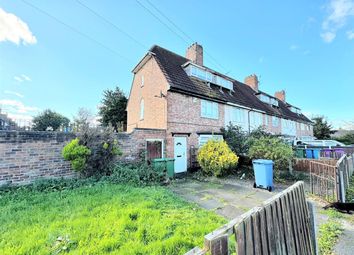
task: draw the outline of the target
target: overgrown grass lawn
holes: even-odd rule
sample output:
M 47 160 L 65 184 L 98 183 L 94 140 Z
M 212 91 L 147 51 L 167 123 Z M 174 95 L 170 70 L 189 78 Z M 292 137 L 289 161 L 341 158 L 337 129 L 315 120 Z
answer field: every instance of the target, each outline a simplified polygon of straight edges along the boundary
M 212 213 L 199 208 L 182 200 L 167 190 L 161 187 L 136 188 L 128 186 L 103 183 L 95 186 L 85 186 L 69 190 L 52 192 L 24 191 L 14 191 L 8 194 L 0 196 L 0 254 L 64 254 L 68 253 L 73 254 L 182 254 L 197 245 L 202 246 L 204 235 L 223 224 L 225 220 Z

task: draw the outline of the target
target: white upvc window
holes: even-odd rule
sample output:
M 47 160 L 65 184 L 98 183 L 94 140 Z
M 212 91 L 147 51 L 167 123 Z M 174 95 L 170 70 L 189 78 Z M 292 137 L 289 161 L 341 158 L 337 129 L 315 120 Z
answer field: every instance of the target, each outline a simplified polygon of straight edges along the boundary
M 209 118 L 214 119 L 218 119 L 219 113 L 218 107 L 218 103 L 209 101 L 207 100 L 201 100 L 201 117 Z
M 140 104 L 140 120 L 143 120 L 144 118 L 144 99 L 141 99 Z
M 261 126 L 263 126 L 263 118 L 262 114 L 258 112 L 252 112 L 254 111 L 250 112 L 250 125 L 252 129 L 255 129 Z
M 144 75 L 142 75 L 141 78 L 141 87 L 145 86 L 144 85 Z
M 223 136 L 222 135 L 206 134 L 202 134 L 204 135 L 199 135 L 199 147 L 203 146 L 206 143 L 211 139 L 220 140 L 220 141 L 223 140 Z
M 272 126 L 274 127 L 278 127 L 279 125 L 279 118 L 275 116 L 272 116 Z
M 268 126 L 269 124 L 268 118 L 269 120 L 269 118 L 267 114 L 264 114 L 264 126 Z

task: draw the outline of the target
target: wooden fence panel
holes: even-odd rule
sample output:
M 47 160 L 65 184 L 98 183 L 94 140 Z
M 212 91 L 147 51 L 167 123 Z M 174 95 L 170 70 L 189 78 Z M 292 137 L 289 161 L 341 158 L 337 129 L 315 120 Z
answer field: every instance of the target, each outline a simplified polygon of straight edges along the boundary
M 256 207 L 206 236 L 204 252 L 210 251 L 213 254 L 227 255 L 228 251 L 224 248 L 227 242 L 220 242 L 220 240 L 227 240 L 226 236 L 232 235 L 236 238 L 237 244 L 237 255 L 280 254 L 299 254 L 304 255 L 311 254 L 315 254 L 316 248 L 313 241 L 315 239 L 314 220 L 312 213 L 309 209 L 305 197 L 303 182 L 298 182 L 292 186 L 263 203 L 262 207 Z

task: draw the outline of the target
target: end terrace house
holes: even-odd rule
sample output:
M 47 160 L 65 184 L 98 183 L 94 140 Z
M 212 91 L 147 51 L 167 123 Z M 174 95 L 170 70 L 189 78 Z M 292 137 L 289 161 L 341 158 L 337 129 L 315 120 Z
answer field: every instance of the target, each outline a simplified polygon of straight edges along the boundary
M 313 135 L 312 122 L 302 114 L 299 108 L 287 102 L 285 91 L 276 92 L 273 96 L 262 91 L 259 87 L 258 77 L 254 74 L 247 77 L 241 82 L 209 68 L 203 65 L 203 47 L 195 42 L 186 51 L 185 57 L 158 46 L 153 46 L 141 60 L 133 70 L 134 77 L 127 106 L 128 119 L 127 124 L 127 131 L 133 133 L 134 129 L 145 130 L 161 130 L 163 135 L 152 138 L 146 139 L 147 151 L 155 157 L 167 157 L 175 159 L 175 173 L 184 172 L 193 164 L 193 151 L 212 137 L 221 138 L 220 128 L 227 126 L 230 122 L 241 127 L 248 132 L 262 125 L 269 132 L 286 136 L 300 137 Z

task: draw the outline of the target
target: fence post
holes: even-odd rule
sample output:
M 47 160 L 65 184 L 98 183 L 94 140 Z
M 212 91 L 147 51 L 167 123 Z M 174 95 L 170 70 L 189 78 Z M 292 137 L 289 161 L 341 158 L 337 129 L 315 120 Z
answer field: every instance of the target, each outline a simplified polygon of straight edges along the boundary
M 341 195 L 340 198 L 340 202 L 345 203 L 345 187 L 344 178 L 343 171 L 341 168 L 339 172 L 340 176 L 340 191 Z
M 318 247 L 316 235 L 316 231 L 315 216 L 314 218 L 315 213 L 315 209 L 313 203 L 307 201 L 309 213 L 310 218 L 311 232 L 311 238 L 313 250 L 315 255 L 318 255 Z

